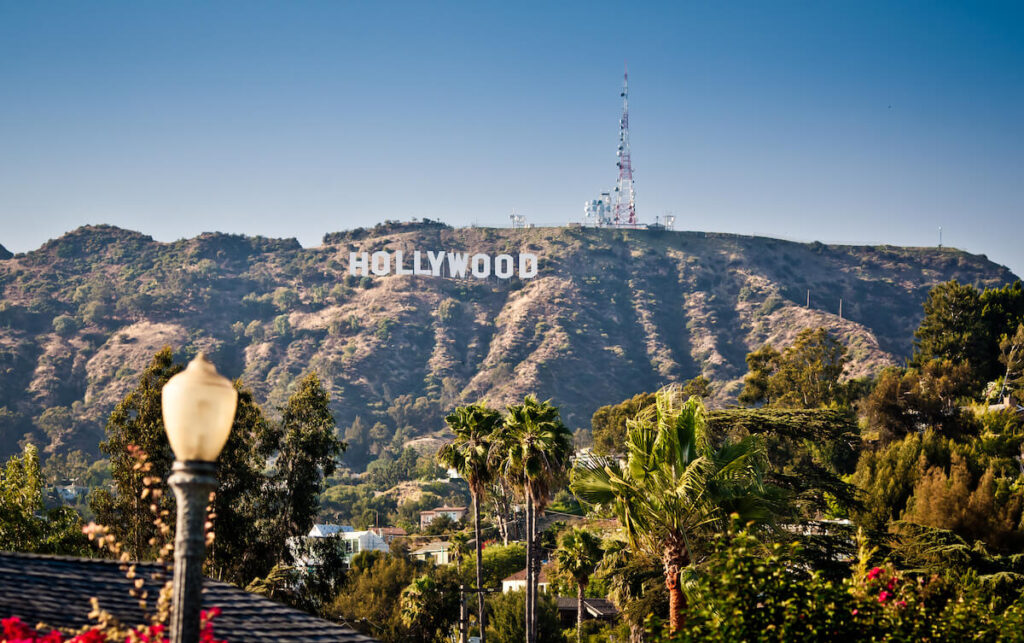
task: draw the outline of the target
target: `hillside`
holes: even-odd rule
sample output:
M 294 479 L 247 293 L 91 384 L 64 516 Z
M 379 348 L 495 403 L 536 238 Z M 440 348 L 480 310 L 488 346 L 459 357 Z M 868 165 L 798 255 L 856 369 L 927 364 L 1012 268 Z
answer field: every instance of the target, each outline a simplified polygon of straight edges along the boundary
M 95 454 L 105 416 L 159 347 L 169 343 L 182 358 L 205 349 L 223 373 L 243 379 L 270 411 L 286 399 L 291 384 L 308 369 L 316 369 L 329 387 L 336 416 L 353 446 L 348 457 L 358 465 L 386 448 L 438 430 L 443 413 L 455 403 L 482 399 L 504 405 L 531 391 L 558 404 L 569 427 L 587 426 L 596 407 L 701 374 L 715 382 L 718 405 L 736 398 L 747 351 L 768 341 L 784 346 L 802 327 L 827 326 L 851 348 L 850 376 L 865 375 L 907 356 L 928 288 L 949 278 L 990 287 L 1016 279 L 1009 269 L 956 249 L 834 246 L 711 233 L 564 228 L 508 229 L 455 229 L 427 221 L 327 234 L 321 247 L 303 249 L 297 241 L 215 234 L 169 243 L 110 226 L 83 227 L 28 253 L 0 260 L 0 451 L 11 452 L 27 432 L 52 451 L 79 448 Z M 534 279 L 488 280 L 402 275 L 355 277 L 348 275 L 349 252 L 440 250 L 538 255 L 539 273 Z

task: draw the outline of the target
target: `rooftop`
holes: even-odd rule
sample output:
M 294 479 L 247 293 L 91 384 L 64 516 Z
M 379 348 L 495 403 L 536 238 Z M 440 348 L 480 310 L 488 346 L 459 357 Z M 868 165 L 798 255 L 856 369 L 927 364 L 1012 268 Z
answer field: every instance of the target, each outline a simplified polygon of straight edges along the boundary
M 585 597 L 583 600 L 583 609 L 584 613 L 593 618 L 613 618 L 619 613 L 613 602 L 604 598 L 593 598 Z M 575 614 L 577 607 L 577 597 L 557 597 L 557 606 L 560 611 L 569 611 Z
M 27 624 L 32 625 L 42 622 L 53 628 L 74 629 L 96 624 L 86 617 L 91 610 L 90 598 L 97 598 L 101 607 L 129 626 L 148 622 L 135 599 L 128 593 L 133 586 L 118 561 L 0 552 L 0 612 L 3 617 L 18 616 Z M 203 608 L 219 607 L 223 613 L 214 620 L 215 636 L 228 642 L 285 643 L 370 642 L 374 640 L 348 628 L 313 616 L 226 583 L 205 579 L 202 596 Z M 160 589 L 169 577 L 157 563 L 138 563 L 136 576 L 146 581 L 143 589 L 148 591 L 150 608 L 154 606 Z
M 459 507 L 451 506 L 442 506 L 432 509 L 423 511 L 420 513 L 427 513 L 448 511 L 455 512 L 467 512 L 467 507 L 463 506 Z
M 548 571 L 553 569 L 553 563 L 547 563 L 542 565 L 540 575 L 538 581 L 540 583 L 549 583 L 548 575 Z M 508 581 L 526 581 L 527 575 L 527 571 L 525 568 L 503 579 L 503 582 Z

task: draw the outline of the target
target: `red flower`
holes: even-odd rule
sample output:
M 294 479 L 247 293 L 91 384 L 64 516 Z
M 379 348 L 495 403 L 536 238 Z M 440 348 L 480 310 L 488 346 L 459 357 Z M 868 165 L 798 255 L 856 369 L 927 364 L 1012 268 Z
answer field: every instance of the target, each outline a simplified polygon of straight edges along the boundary
M 897 580 L 895 576 L 891 577 L 887 584 L 887 589 L 892 590 L 893 590 L 896 584 Z
M 891 593 L 883 589 L 878 596 L 878 602 L 883 603 L 887 601 L 888 599 L 892 597 Z
M 901 600 L 896 603 L 896 605 L 901 608 L 902 608 L 906 607 L 907 603 L 905 602 L 907 601 Z
M 16 616 L 14 616 L 0 620 L 0 624 L 2 624 L 3 632 L 5 640 L 14 639 L 14 640 L 35 638 L 35 632 L 29 628 Z
M 878 567 L 875 567 L 868 572 L 867 577 L 872 580 L 878 577 L 882 573 L 882 569 Z
M 851 613 L 854 616 L 858 615 L 859 611 L 858 609 L 853 609 Z

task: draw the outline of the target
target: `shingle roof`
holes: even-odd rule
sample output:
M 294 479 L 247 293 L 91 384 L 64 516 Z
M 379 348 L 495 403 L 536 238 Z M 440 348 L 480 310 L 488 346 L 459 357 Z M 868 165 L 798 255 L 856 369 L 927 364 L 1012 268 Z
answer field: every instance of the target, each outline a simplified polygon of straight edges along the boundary
M 610 600 L 603 598 L 592 598 L 586 597 L 583 599 L 584 605 L 584 612 L 594 618 L 610 618 L 618 615 L 618 610 Z M 577 597 L 563 597 L 561 596 L 557 598 L 557 606 L 560 611 L 567 611 L 575 614 L 577 606 Z
M 92 624 L 87 616 L 91 609 L 90 598 L 97 597 L 100 607 L 130 626 L 147 622 L 135 599 L 128 594 L 133 585 L 117 561 L 0 552 L 0 617 L 19 616 L 25 624 L 34 625 L 41 622 L 56 628 L 77 628 Z M 349 628 L 318 618 L 223 582 L 205 579 L 203 591 L 203 607 L 217 606 L 223 611 L 214 622 L 215 635 L 230 642 L 324 643 L 329 642 L 353 643 L 374 641 Z M 167 579 L 162 567 L 154 563 L 139 563 L 136 576 L 145 580 L 144 589 L 148 591 L 150 609 L 154 608 L 160 588 Z
M 452 544 L 448 541 L 431 541 L 411 553 L 416 554 L 434 552 L 446 552 L 450 550 Z
M 553 571 L 553 563 L 546 563 L 542 565 L 538 581 L 538 583 L 549 583 L 548 573 L 550 569 Z M 525 568 L 503 579 L 503 581 L 525 581 L 527 578 L 527 570 Z

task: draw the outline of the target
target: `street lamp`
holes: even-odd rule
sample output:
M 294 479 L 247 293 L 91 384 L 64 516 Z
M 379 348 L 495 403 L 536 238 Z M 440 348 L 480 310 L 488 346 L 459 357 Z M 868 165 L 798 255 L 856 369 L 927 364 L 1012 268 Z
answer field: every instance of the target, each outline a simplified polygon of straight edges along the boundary
M 168 483 L 174 492 L 177 504 L 177 517 L 174 555 L 173 596 L 170 631 L 172 643 L 197 643 L 199 639 L 202 580 L 202 565 L 205 548 L 205 511 L 210 495 L 217 487 L 215 462 L 228 439 L 237 404 L 237 393 L 230 381 L 219 374 L 202 352 L 181 372 L 172 377 L 162 389 L 162 409 L 165 428 L 170 445 L 176 457 Z

